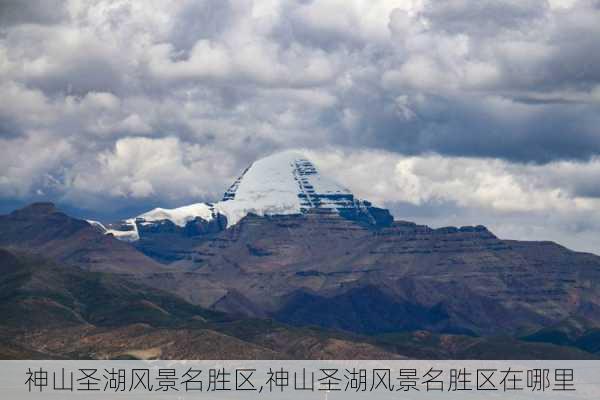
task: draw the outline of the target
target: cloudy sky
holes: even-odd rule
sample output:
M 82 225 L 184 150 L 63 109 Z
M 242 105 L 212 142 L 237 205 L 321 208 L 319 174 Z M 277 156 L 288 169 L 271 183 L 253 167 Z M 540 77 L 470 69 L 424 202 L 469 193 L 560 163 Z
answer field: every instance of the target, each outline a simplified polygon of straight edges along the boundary
M 157 206 L 177 206 L 196 201 L 217 200 L 233 178 L 252 160 L 285 148 L 304 149 L 317 165 L 361 196 L 392 209 L 397 219 L 411 220 L 435 226 L 485 224 L 504 238 L 552 239 L 576 249 L 600 253 L 600 0 L 277 0 L 114 1 L 0 0 L 0 212 L 37 200 L 52 200 L 76 214 L 107 219 L 121 217 Z

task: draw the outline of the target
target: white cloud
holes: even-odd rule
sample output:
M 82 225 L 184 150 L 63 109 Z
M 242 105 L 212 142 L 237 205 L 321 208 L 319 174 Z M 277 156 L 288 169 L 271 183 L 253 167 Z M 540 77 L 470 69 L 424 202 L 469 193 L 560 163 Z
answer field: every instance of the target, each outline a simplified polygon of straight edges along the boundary
M 7 198 L 20 198 L 42 189 L 46 190 L 54 188 L 64 171 L 77 156 L 70 142 L 61 138 L 57 138 L 47 132 L 34 131 L 29 136 L 5 139 L 0 138 L 0 149 L 12 149 L 12 151 L 3 151 L 0 160 L 0 196 Z
M 596 187 L 600 177 L 600 158 L 595 158 L 587 162 L 561 161 L 544 165 L 521 165 L 495 159 L 448 157 L 433 154 L 421 156 L 407 157 L 388 152 L 327 149 L 323 151 L 308 151 L 309 156 L 314 159 L 322 172 L 335 178 L 359 195 L 383 206 L 391 206 L 393 210 L 395 204 L 412 204 L 416 210 L 423 209 L 422 213 L 403 215 L 401 206 L 395 213 L 396 219 L 416 219 L 437 226 L 487 223 L 497 233 L 506 238 L 523 239 L 553 239 L 577 249 L 598 252 L 600 248 L 600 239 L 597 234 L 600 224 L 600 200 Z
M 67 183 L 72 196 L 96 194 L 100 196 L 118 197 L 125 199 L 144 199 L 158 195 L 166 201 L 170 201 L 193 197 L 212 197 L 222 189 L 217 183 L 229 178 L 228 174 L 231 167 L 227 161 L 220 160 L 226 155 L 215 151 L 210 151 L 199 146 L 181 142 L 174 137 L 156 139 L 140 137 L 128 137 L 117 140 L 114 149 L 101 152 L 95 159 L 77 166 L 77 171 Z
M 596 227 L 598 154 L 600 150 L 598 105 L 600 97 L 599 7 L 591 0 L 516 1 L 420 0 L 229 1 L 191 0 L 168 2 L 157 0 L 68 0 L 60 7 L 36 1 L 37 7 L 21 7 L 15 2 L 5 2 L 0 24 L 0 89 L 4 100 L 0 105 L 0 201 L 27 201 L 45 196 L 89 208 L 99 205 L 118 207 L 131 202 L 178 205 L 202 199 L 216 199 L 234 176 L 253 159 L 286 147 L 355 149 L 349 153 L 317 154 L 324 165 L 346 165 L 332 173 L 355 187 L 360 194 L 381 203 L 395 202 L 412 205 L 425 213 L 443 209 L 457 211 L 456 218 L 436 216 L 432 223 L 473 221 L 479 215 L 505 232 L 520 231 L 517 215 L 527 214 L 532 234 L 541 232 L 545 223 L 551 232 L 600 232 Z

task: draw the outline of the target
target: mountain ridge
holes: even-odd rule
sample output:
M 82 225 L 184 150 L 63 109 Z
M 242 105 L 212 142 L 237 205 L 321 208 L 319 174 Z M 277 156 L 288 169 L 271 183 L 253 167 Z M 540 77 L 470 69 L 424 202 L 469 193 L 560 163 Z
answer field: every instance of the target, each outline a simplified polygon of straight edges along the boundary
M 118 248 L 125 245 L 127 255 L 148 256 L 158 267 L 138 270 L 127 264 L 120 270 L 88 255 L 103 251 L 103 257 L 114 258 L 110 247 L 76 246 L 78 257 L 50 252 L 56 259 L 86 264 L 95 270 L 135 274 L 145 284 L 169 291 L 195 304 L 221 311 L 255 317 L 269 316 L 293 324 L 315 323 L 324 327 L 361 332 L 362 320 L 379 307 L 376 300 L 389 297 L 397 309 L 437 310 L 445 317 L 444 321 L 423 319 L 416 326 L 396 318 L 396 325 L 373 325 L 377 332 L 410 328 L 447 332 L 487 334 L 497 331 L 512 333 L 552 325 L 574 314 L 599 324 L 600 306 L 599 286 L 600 258 L 591 254 L 573 252 L 552 242 L 525 242 L 501 240 L 483 226 L 432 228 L 398 220 L 388 227 L 373 228 L 342 217 L 338 214 L 313 209 L 303 214 L 264 216 L 249 214 L 233 227 L 182 237 L 176 232 L 167 233 L 158 230 L 132 245 L 103 235 L 84 221 L 76 220 L 64 224 L 76 232 L 88 226 L 95 235 L 94 244 L 108 242 Z M 326 315 L 327 303 L 336 299 L 344 304 L 347 294 L 370 286 L 378 289 L 364 299 L 376 309 L 349 307 L 348 312 L 359 314 L 356 325 L 340 324 Z M 68 218 L 48 204 L 37 204 L 0 218 L 0 242 L 6 246 L 6 221 L 11 219 L 21 226 L 22 216 L 39 220 Z M 46 244 L 16 236 L 12 245 L 18 248 L 51 248 L 57 243 L 53 233 Z M 293 293 L 309 293 L 315 311 L 310 316 L 293 305 Z M 511 318 L 499 316 L 514 314 Z
M 567 344 L 554 344 L 552 331 L 540 333 L 524 339 L 495 337 L 473 337 L 461 335 L 441 335 L 423 331 L 396 333 L 374 336 L 357 335 L 338 331 L 326 331 L 310 327 L 292 327 L 267 319 L 245 319 L 214 312 L 186 303 L 170 294 L 127 281 L 121 274 L 93 272 L 70 265 L 62 265 L 29 253 L 17 253 L 0 248 L 0 294 L 0 308 L 3 318 L 0 322 L 0 359 L 157 359 L 391 359 L 411 357 L 420 359 L 441 358 L 466 359 L 496 357 L 500 354 L 509 359 L 523 358 L 580 359 L 594 358 L 594 347 L 590 342 L 598 332 L 583 330 Z
M 187 304 L 242 319 L 269 319 L 301 329 L 307 326 L 370 337 L 424 331 L 437 335 L 458 335 L 489 340 L 498 334 L 519 341 L 540 341 L 559 346 L 577 347 L 594 353 L 599 347 L 594 342 L 600 327 L 600 256 L 572 251 L 553 242 L 503 240 L 481 225 L 435 228 L 406 221 L 394 221 L 388 211 L 356 198 L 346 189 L 320 176 L 312 163 L 290 152 L 255 162 L 226 190 L 223 201 L 213 204 L 198 203 L 175 209 L 158 208 L 114 225 L 70 218 L 50 203 L 37 203 L 0 217 L 0 248 L 34 253 L 68 266 L 110 275 L 178 297 Z M 6 267 L 10 270 L 15 264 L 7 256 Z M 266 175 L 266 184 L 255 183 Z
M 138 251 L 129 244 L 99 232 L 96 228 L 84 220 L 73 218 L 57 210 L 53 203 L 43 202 L 32 204 L 6 215 L 0 215 L 0 247 L 8 247 L 36 252 L 60 261 L 85 266 L 93 270 L 97 270 L 132 273 L 153 271 L 157 272 L 163 269 L 163 266 Z
M 158 207 L 131 218 L 106 225 L 98 221 L 89 220 L 90 223 L 106 234 L 110 234 L 119 239 L 132 242 L 138 241 L 145 231 L 165 229 L 185 234 L 190 231 L 218 228 L 222 230 L 232 227 L 249 214 L 262 216 L 302 214 L 314 210 L 336 213 L 346 218 L 374 227 L 389 226 L 394 220 L 388 210 L 376 207 L 366 200 L 359 200 L 347 189 L 330 179 L 321 175 L 314 164 L 299 153 L 292 151 L 285 151 L 257 160 L 244 170 L 225 192 L 221 201 L 214 203 L 195 203 L 171 209 Z

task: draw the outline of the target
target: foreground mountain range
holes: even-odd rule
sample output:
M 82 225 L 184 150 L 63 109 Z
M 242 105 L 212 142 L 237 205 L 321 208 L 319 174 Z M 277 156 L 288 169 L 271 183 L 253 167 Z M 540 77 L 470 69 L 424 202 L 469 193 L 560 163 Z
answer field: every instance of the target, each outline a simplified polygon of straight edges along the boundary
M 48 203 L 37 203 L 0 218 L 0 358 L 123 358 L 529 358 L 597 358 L 600 354 L 600 256 L 571 251 L 554 243 L 501 240 L 483 226 L 438 229 L 396 220 L 385 210 L 358 199 L 346 189 L 319 175 L 311 162 L 294 153 L 282 153 L 254 163 L 227 191 L 222 201 L 212 204 L 200 203 L 176 209 L 156 209 L 124 221 L 105 223 L 73 219 Z

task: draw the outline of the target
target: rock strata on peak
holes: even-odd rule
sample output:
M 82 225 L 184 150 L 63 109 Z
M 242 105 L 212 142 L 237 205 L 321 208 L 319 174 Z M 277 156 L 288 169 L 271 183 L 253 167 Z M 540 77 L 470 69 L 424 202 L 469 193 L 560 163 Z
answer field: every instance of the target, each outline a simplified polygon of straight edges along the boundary
M 89 221 L 117 239 L 134 242 L 158 233 L 174 233 L 188 237 L 230 228 L 250 214 L 261 216 L 290 215 L 300 215 L 317 210 L 323 214 L 332 213 L 366 226 L 377 228 L 391 225 L 393 218 L 387 210 L 375 207 L 368 201 L 358 199 L 348 190 L 327 177 L 322 176 L 312 162 L 296 152 L 286 151 L 258 160 L 245 169 L 224 194 L 222 200 L 216 203 L 197 203 L 172 209 L 156 208 L 132 218 L 116 223 L 104 225 L 96 221 Z

